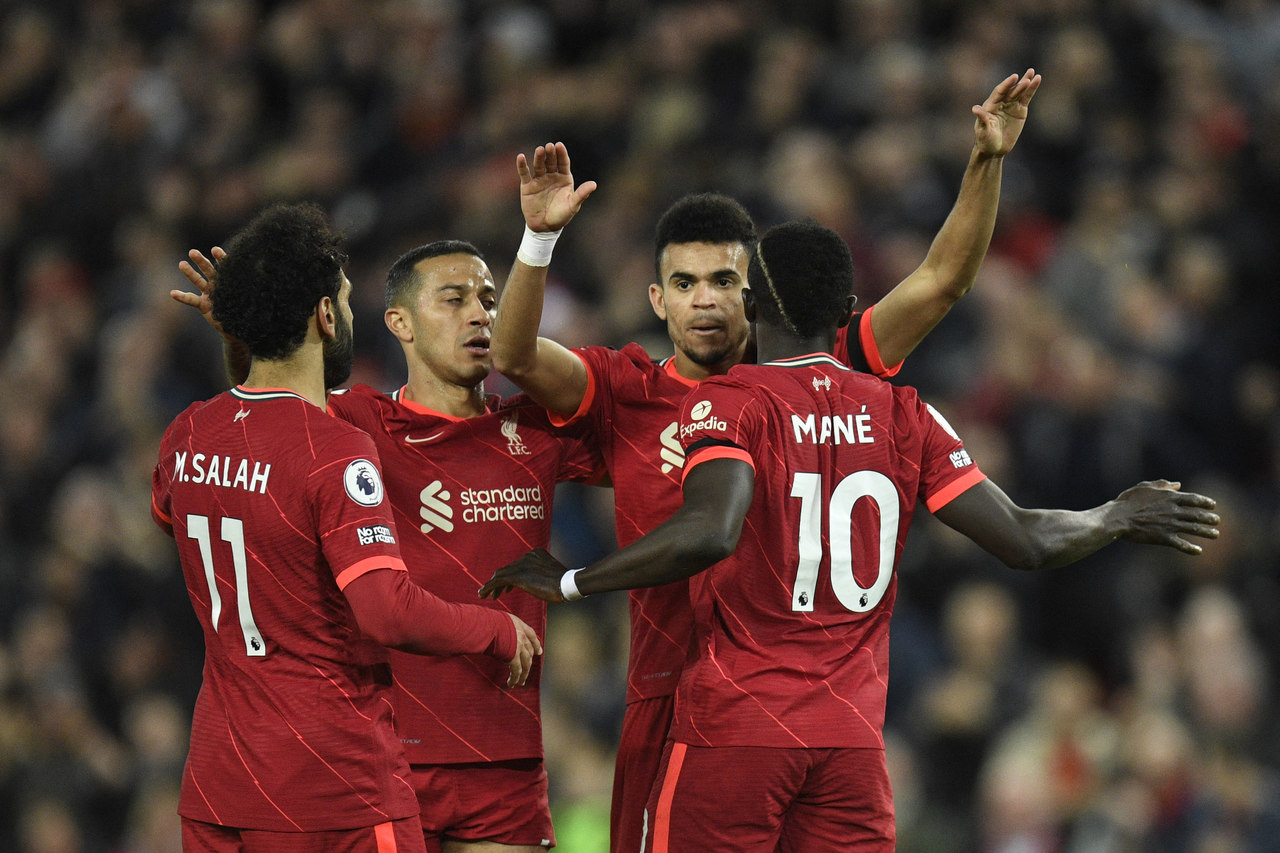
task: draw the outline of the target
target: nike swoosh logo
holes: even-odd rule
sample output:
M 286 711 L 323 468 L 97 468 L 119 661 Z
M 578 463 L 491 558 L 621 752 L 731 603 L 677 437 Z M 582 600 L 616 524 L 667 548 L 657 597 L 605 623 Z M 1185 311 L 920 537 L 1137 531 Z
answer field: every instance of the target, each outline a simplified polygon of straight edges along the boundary
M 405 436 L 405 442 L 410 444 L 419 443 L 423 443 L 431 441 L 443 435 L 442 431 L 423 438 L 416 438 L 409 436 Z

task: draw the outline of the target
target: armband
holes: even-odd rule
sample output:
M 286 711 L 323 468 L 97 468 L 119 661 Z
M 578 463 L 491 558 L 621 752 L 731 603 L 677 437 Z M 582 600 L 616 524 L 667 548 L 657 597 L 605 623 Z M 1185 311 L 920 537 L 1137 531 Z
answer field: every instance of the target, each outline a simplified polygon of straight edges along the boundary
M 575 575 L 582 570 L 581 568 L 568 571 L 563 574 L 560 580 L 560 589 L 562 596 L 566 602 L 571 601 L 576 601 L 581 599 L 585 596 L 578 590 L 575 580 Z
M 555 244 L 561 234 L 561 230 L 545 232 L 534 232 L 526 225 L 524 235 L 517 253 L 517 259 L 530 267 L 545 267 L 549 265 Z

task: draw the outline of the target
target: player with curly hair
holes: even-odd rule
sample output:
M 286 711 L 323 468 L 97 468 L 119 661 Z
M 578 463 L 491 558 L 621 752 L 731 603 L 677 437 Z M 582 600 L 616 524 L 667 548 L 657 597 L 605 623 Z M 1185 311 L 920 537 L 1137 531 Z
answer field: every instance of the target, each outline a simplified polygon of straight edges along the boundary
M 153 517 L 176 541 L 191 601 L 204 632 L 206 655 L 180 797 L 185 850 L 357 851 L 424 850 L 408 764 L 392 722 L 387 646 L 420 655 L 472 654 L 495 658 L 513 686 L 524 682 L 541 647 L 532 629 L 520 619 L 488 607 L 448 603 L 410 581 L 381 477 L 377 450 L 366 433 L 325 413 L 327 383 L 344 381 L 352 369 L 350 283 L 342 269 L 345 258 L 319 207 L 281 204 L 263 212 L 232 239 L 222 264 L 221 285 L 208 304 L 211 315 L 245 342 L 250 364 L 243 383 L 182 413 L 165 432 L 153 478 Z

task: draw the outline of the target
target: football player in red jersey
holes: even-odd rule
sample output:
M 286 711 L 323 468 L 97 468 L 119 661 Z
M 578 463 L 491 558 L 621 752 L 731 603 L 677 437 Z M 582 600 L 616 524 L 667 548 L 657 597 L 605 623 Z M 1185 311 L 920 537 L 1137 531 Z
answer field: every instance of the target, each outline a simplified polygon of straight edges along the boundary
M 542 310 L 545 267 L 517 262 L 502 293 L 491 345 L 495 366 L 555 415 L 558 422 L 585 422 L 597 438 L 614 486 L 618 544 L 631 543 L 669 517 L 680 504 L 680 478 L 685 460 L 677 429 L 680 402 L 696 383 L 726 371 L 746 358 L 750 334 L 740 298 L 757 230 L 741 204 L 720 194 L 703 194 L 682 198 L 665 213 L 656 229 L 655 260 L 658 280 L 648 288 L 653 310 L 667 325 L 675 354 L 655 363 L 638 343 L 616 350 L 593 346 L 571 351 L 536 335 Z M 984 103 L 974 107 L 974 144 L 955 205 L 920 266 L 885 297 L 841 329 L 834 352 L 849 366 L 889 376 L 973 284 L 992 235 L 999 201 L 1003 161 L 1018 140 L 1041 77 L 1030 69 L 999 82 Z M 637 850 L 646 820 L 645 807 L 672 715 L 672 701 L 693 624 L 686 581 L 630 593 L 631 637 L 626 710 L 616 764 L 611 815 L 611 849 L 617 853 Z M 546 145 L 517 161 L 529 244 L 547 246 L 573 217 L 594 182 L 575 189 L 567 151 L 562 144 Z
M 382 485 L 378 452 L 367 434 L 325 413 L 326 387 L 346 380 L 352 365 L 350 284 L 342 270 L 345 258 L 318 207 L 300 205 L 271 207 L 237 234 L 224 257 L 222 284 L 208 306 L 213 318 L 241 342 L 250 359 L 242 384 L 186 410 L 166 429 L 153 479 L 152 516 L 176 540 L 191 601 L 205 635 L 206 657 L 180 796 L 184 849 L 216 851 L 423 850 L 423 841 L 408 765 L 392 722 L 386 646 L 420 654 L 476 654 L 504 669 L 512 686 L 523 683 L 540 648 L 535 632 L 519 618 L 484 608 L 448 603 L 410 581 L 397 542 L 397 528 Z
M 401 533 L 399 542 L 412 577 L 447 600 L 476 602 L 475 591 L 496 566 L 549 541 L 554 486 L 562 480 L 596 480 L 602 471 L 598 455 L 580 437 L 581 428 L 553 428 L 543 408 L 520 396 L 505 400 L 485 393 L 482 383 L 491 370 L 488 347 L 497 291 L 487 265 L 472 244 L 453 240 L 430 243 L 404 253 L 387 274 L 385 323 L 401 344 L 408 367 L 407 384 L 389 395 L 363 385 L 329 395 L 329 410 L 371 435 L 383 461 L 387 495 Z M 538 662 L 523 687 L 508 688 L 503 673 L 481 657 L 419 658 L 392 652 L 396 727 L 410 763 L 428 850 L 533 853 L 555 844 L 542 748 Z M 216 273 L 210 260 L 194 249 L 180 267 L 198 292 L 173 291 L 174 298 L 206 312 Z M 545 636 L 546 605 L 533 597 L 522 596 L 500 604 Z M 242 345 L 227 338 L 228 367 L 234 378 L 243 368 Z
M 1214 501 L 1163 480 L 1137 484 L 1106 504 L 1084 511 L 1023 509 L 983 475 L 947 422 L 912 390 L 851 370 L 831 356 L 838 328 L 849 322 L 854 262 L 836 232 L 810 222 L 782 224 L 765 233 L 752 254 L 745 308 L 756 324 L 759 365 L 739 365 L 700 384 L 683 402 L 678 431 L 687 455 L 683 478 L 683 503 L 671 518 L 635 542 L 585 569 L 569 570 L 544 551 L 535 551 L 497 572 L 480 592 L 490 596 L 518 587 L 551 601 L 576 600 L 586 594 L 659 585 L 690 577 L 695 637 L 676 692 L 675 716 L 646 812 L 649 819 L 643 850 L 654 851 L 892 851 L 896 839 L 882 734 L 888 677 L 888 633 L 897 587 L 896 569 L 917 502 L 1011 567 L 1030 570 L 1066 565 L 1120 539 L 1198 554 L 1202 548 L 1187 537 L 1217 538 Z

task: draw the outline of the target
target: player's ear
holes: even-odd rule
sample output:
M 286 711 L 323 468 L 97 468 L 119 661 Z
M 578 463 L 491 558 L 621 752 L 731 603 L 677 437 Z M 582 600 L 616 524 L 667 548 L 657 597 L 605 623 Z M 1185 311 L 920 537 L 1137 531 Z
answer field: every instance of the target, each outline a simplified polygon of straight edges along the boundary
M 315 313 L 316 328 L 322 340 L 325 340 L 336 337 L 336 307 L 333 300 L 326 295 L 320 299 L 316 306 Z
M 649 287 L 649 298 L 654 311 L 660 320 L 666 321 L 667 315 L 665 305 L 665 295 L 662 286 L 656 283 L 652 283 Z
M 741 291 L 745 316 L 748 323 L 754 324 L 756 317 L 756 302 L 753 291 L 748 287 L 744 287 Z
M 413 332 L 410 324 L 407 310 L 401 306 L 393 306 L 384 312 L 384 321 L 390 332 L 403 342 L 408 343 L 413 341 Z
M 857 299 L 856 295 L 851 294 L 845 298 L 844 305 L 842 313 L 837 322 L 837 328 L 841 328 L 849 324 L 852 317 L 852 313 Z

